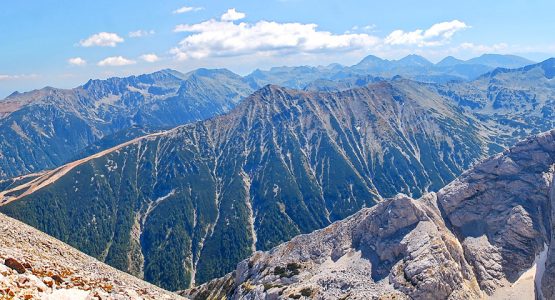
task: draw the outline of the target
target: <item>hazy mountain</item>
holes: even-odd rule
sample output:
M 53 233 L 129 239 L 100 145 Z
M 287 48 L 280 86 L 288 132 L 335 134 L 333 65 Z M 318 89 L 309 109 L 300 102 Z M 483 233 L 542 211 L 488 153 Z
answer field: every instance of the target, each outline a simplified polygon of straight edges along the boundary
M 512 55 L 488 54 L 483 54 L 482 56 L 470 59 L 464 62 L 467 64 L 485 65 L 490 67 L 497 68 L 517 68 L 536 63 L 520 56 Z
M 509 142 L 500 142 L 508 144 L 527 135 L 549 130 L 555 127 L 555 82 L 553 78 L 555 74 L 555 59 L 550 59 L 543 62 L 517 69 L 506 69 L 500 68 L 486 74 L 471 82 L 463 83 L 455 83 L 437 86 L 426 85 L 431 88 L 437 88 L 438 92 L 452 99 L 468 112 L 474 114 L 485 125 L 499 132 L 498 141 L 504 140 Z
M 465 81 L 472 80 L 499 67 L 508 68 L 517 68 L 535 63 L 524 58 L 512 55 L 487 54 L 465 61 L 451 57 L 447 57 L 435 65 L 423 57 L 413 54 L 398 60 L 387 60 L 371 55 L 364 58 L 358 63 L 352 66 L 331 65 L 326 67 L 310 67 L 306 66 L 273 68 L 267 71 L 257 70 L 245 77 L 254 85 L 261 86 L 267 84 L 275 84 L 292 88 L 314 90 L 314 85 L 326 81 L 355 81 L 361 77 L 374 77 L 391 78 L 398 76 L 425 82 L 442 83 L 453 81 Z
M 84 85 L 70 90 L 46 88 L 25 93 L 15 93 L 0 102 L 0 133 L 3 137 L 0 141 L 0 178 L 15 176 L 54 167 L 66 162 L 88 146 L 103 138 L 134 126 L 148 128 L 172 127 L 192 121 L 204 119 L 230 110 L 244 97 L 251 93 L 252 89 L 241 77 L 226 70 L 212 70 L 200 69 L 184 75 L 174 70 L 164 70 L 150 74 L 123 78 L 112 78 L 105 80 L 91 80 Z
M 451 102 L 463 110 L 465 114 L 480 121 L 478 122 L 496 134 L 491 135 L 491 140 L 497 144 L 508 146 L 527 136 L 555 128 L 555 68 L 555 59 L 549 59 L 543 62 L 515 69 L 498 68 L 482 75 L 474 80 L 466 82 L 455 82 L 440 84 L 413 82 L 417 89 L 428 90 L 442 95 Z M 306 90 L 325 91 L 343 90 L 365 85 L 370 82 L 383 80 L 382 78 L 368 77 L 363 76 L 338 80 L 317 80 L 306 86 Z M 392 81 L 407 81 L 402 78 L 396 77 Z
M 297 89 L 302 89 L 309 83 L 316 80 L 325 78 L 329 79 L 337 73 L 342 71 L 344 67 L 338 64 L 333 64 L 328 66 L 311 67 L 309 66 L 287 67 L 286 66 L 280 67 L 273 67 L 268 71 L 264 71 L 257 69 L 245 77 L 245 80 L 250 83 L 252 87 L 262 87 L 268 84 L 272 84 Z
M 400 80 L 393 82 L 384 82 L 342 92 L 324 93 L 309 93 L 268 86 L 256 92 L 228 114 L 138 139 L 32 178 L 20 185 L 12 183 L 6 192 L 0 193 L 1 211 L 44 231 L 111 265 L 172 290 L 186 288 L 192 283 L 201 283 L 231 271 L 239 261 L 256 250 L 266 250 L 301 233 L 307 233 L 353 214 L 361 208 L 372 206 L 383 198 L 402 192 L 418 196 L 423 192 L 437 190 L 492 150 L 485 136 L 486 130 L 443 98 L 411 81 Z
M 371 208 L 365 208 L 351 217 L 310 234 L 300 236 L 267 252 L 258 252 L 240 263 L 233 273 L 183 293 L 196 299 L 299 299 L 303 296 L 316 299 L 552 299 L 555 295 L 555 270 L 553 207 L 555 200 L 555 130 L 529 139 L 504 152 L 481 163 L 436 193 L 427 194 L 418 200 L 402 195 L 386 200 Z
M 454 66 L 456 65 L 465 64 L 465 61 L 463 60 L 458 59 L 452 56 L 448 56 L 446 57 L 436 64 L 436 66 L 441 67 L 445 67 Z

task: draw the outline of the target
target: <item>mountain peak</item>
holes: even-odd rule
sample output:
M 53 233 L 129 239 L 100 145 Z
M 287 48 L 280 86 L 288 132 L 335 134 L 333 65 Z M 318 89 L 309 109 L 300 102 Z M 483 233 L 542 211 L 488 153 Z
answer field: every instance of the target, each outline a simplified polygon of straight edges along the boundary
M 465 63 L 465 61 L 458 59 L 452 56 L 447 56 L 435 65 L 440 66 L 446 67 L 447 66 L 452 66 Z
M 184 79 L 185 77 L 185 75 L 179 71 L 167 68 L 159 71 L 154 72 L 149 74 L 145 74 L 145 75 L 150 76 L 172 76 L 179 79 Z
M 385 61 L 385 60 L 381 58 L 374 55 L 369 55 L 365 57 L 357 64 L 362 64 L 374 62 L 381 62 Z
M 381 69 L 387 66 L 390 62 L 387 60 L 378 57 L 373 55 L 369 55 L 365 57 L 360 61 L 360 62 L 353 66 L 353 67 L 357 68 L 374 69 Z
M 536 65 L 528 66 L 528 68 L 536 66 L 542 67 L 541 68 L 544 72 L 546 78 L 551 79 L 555 77 L 555 58 L 550 58 L 537 64 Z
M 411 54 L 406 56 L 399 60 L 397 62 L 403 65 L 413 65 L 426 66 L 430 66 L 434 64 L 430 62 L 430 61 L 423 57 L 419 55 L 413 54 Z

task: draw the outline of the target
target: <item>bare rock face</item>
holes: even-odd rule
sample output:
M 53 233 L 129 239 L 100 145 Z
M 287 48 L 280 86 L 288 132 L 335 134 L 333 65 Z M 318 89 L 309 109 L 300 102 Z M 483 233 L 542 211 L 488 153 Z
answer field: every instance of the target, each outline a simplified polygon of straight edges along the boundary
M 78 251 L 63 243 L 20 222 L 0 214 L 0 299 L 80 300 L 133 299 L 182 299 L 178 295 L 165 291 L 106 265 Z
M 293 298 L 305 296 L 317 299 L 370 299 L 388 297 L 399 299 L 450 299 L 477 298 L 481 293 L 475 280 L 470 265 L 465 262 L 463 250 L 456 238 L 447 228 L 441 218 L 439 210 L 434 206 L 436 194 L 429 194 L 421 201 L 416 201 L 404 195 L 400 195 L 371 209 L 365 209 L 351 218 L 334 224 L 327 228 L 308 235 L 303 235 L 266 253 L 258 252 L 249 259 L 240 263 L 233 276 L 234 284 L 228 287 L 228 295 L 233 299 L 270 299 Z M 221 290 L 214 286 L 202 286 L 194 291 L 189 291 L 189 295 L 197 297 L 208 290 Z M 227 276 L 220 286 L 229 281 Z
M 552 188 L 553 166 L 555 159 L 555 142 L 552 132 L 535 137 L 519 144 L 501 155 L 491 158 L 460 177 L 438 193 L 438 203 L 445 215 L 447 221 L 459 238 L 464 249 L 467 261 L 473 266 L 481 288 L 490 293 L 505 279 L 512 282 L 518 278 L 521 272 L 531 266 L 537 254 L 543 250 L 545 244 L 550 244 L 551 221 L 550 209 L 552 197 L 550 192 Z
M 555 295 L 555 256 L 553 252 L 553 212 L 552 205 L 555 201 L 554 173 L 555 169 L 555 130 L 529 139 L 504 152 L 481 163 L 436 193 L 430 193 L 416 201 L 402 194 L 308 235 L 302 235 L 267 252 L 259 252 L 238 264 L 237 269 L 226 276 L 182 293 L 196 299 L 225 296 L 232 299 L 490 299 L 553 299 Z

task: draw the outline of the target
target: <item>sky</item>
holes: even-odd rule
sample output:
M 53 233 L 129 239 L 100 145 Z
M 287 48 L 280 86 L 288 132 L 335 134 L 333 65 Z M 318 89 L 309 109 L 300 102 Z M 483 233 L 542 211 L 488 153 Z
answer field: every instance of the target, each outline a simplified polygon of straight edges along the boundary
M 273 0 L 211 1 L 189 0 L 110 0 L 80 1 L 70 0 L 7 0 L 1 2 L 0 17 L 0 100 L 16 90 L 22 92 L 47 86 L 70 88 L 83 84 L 89 79 L 147 73 L 166 68 L 186 72 L 200 67 L 213 68 L 227 68 L 243 76 L 258 68 L 267 69 L 274 66 L 321 65 L 336 63 L 351 65 L 370 54 L 389 59 L 398 59 L 409 54 L 419 54 L 436 63 L 448 54 L 465 60 L 486 53 L 516 54 L 539 62 L 555 55 L 555 1 L 521 0 L 410 1 L 406 0 Z

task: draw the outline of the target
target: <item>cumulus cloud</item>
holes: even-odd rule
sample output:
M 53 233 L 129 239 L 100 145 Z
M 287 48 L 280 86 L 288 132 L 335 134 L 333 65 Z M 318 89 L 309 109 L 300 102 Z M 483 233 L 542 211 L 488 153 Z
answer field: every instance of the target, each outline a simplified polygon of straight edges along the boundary
M 147 62 L 151 63 L 155 62 L 159 60 L 159 57 L 155 54 L 150 53 L 152 54 L 145 54 L 140 56 L 141 59 Z
M 68 63 L 75 66 L 83 66 L 87 64 L 86 60 L 85 60 L 80 57 L 76 57 L 68 59 Z
M 135 31 L 129 32 L 129 37 L 134 38 L 144 37 L 147 36 L 155 34 L 155 31 L 153 30 L 139 30 Z
M 101 46 L 102 47 L 115 47 L 119 43 L 123 42 L 125 40 L 115 33 L 104 32 L 100 32 L 92 35 L 86 39 L 80 41 L 79 44 L 83 47 Z
M 181 14 L 189 12 L 199 11 L 203 9 L 202 7 L 196 7 L 184 6 L 182 7 L 177 9 L 172 12 L 174 14 Z
M 121 56 L 115 56 L 111 57 L 108 57 L 98 62 L 98 66 L 122 66 L 134 64 L 136 63 L 135 61 L 125 58 Z
M 252 24 L 242 22 L 238 24 L 227 21 L 218 21 L 213 19 L 201 23 L 189 25 L 185 24 L 179 25 L 173 30 L 177 32 L 184 32 L 189 34 L 171 52 L 180 60 L 191 58 L 197 59 L 212 56 L 230 56 L 257 53 L 276 54 L 299 53 L 312 53 L 332 50 L 337 51 L 346 51 L 371 47 L 379 43 L 379 38 L 365 34 L 334 34 L 330 32 L 317 30 L 317 24 L 282 23 L 262 21 Z
M 449 43 L 454 34 L 469 27 L 463 22 L 456 20 L 434 24 L 429 28 L 425 30 L 420 29 L 407 32 L 400 30 L 395 31 L 385 37 L 378 37 L 372 33 L 376 27 L 375 25 L 357 26 L 342 34 L 338 34 L 318 29 L 318 24 L 288 23 L 281 23 L 262 20 L 255 23 L 243 22 L 234 22 L 247 17 L 244 13 L 238 12 L 235 8 L 231 8 L 219 19 L 211 19 L 199 23 L 178 25 L 174 28 L 175 32 L 185 33 L 185 37 L 169 52 L 179 60 L 248 55 L 271 56 L 271 55 L 340 53 L 345 52 L 355 53 L 372 51 L 376 53 L 391 51 L 398 47 L 412 46 L 417 48 L 441 46 Z
M 246 14 L 241 12 L 237 12 L 235 8 L 231 8 L 227 10 L 227 12 L 222 15 L 221 18 L 222 21 L 234 21 L 242 19 L 246 17 Z
M 391 33 L 385 38 L 384 43 L 391 45 L 415 45 L 419 47 L 432 46 L 438 46 L 443 45 L 450 40 L 455 33 L 461 30 L 469 28 L 467 24 L 458 20 L 448 21 L 435 24 L 426 30 L 420 29 L 414 31 L 408 32 L 401 30 L 396 30 Z

